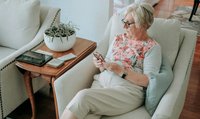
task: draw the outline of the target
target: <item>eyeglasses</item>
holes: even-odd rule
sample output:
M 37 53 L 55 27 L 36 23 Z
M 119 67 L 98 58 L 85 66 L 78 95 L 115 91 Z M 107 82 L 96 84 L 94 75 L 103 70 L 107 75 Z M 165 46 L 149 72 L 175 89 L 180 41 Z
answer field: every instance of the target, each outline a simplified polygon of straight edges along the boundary
M 129 27 L 131 25 L 136 23 L 134 22 L 128 23 L 130 22 L 123 20 L 125 19 L 120 20 L 124 23 L 124 25 Z

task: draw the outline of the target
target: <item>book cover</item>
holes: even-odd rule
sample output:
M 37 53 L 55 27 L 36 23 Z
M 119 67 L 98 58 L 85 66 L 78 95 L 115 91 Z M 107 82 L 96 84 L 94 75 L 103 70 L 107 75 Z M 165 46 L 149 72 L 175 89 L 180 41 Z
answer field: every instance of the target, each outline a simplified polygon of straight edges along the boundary
M 46 64 L 47 62 L 53 58 L 52 56 L 44 54 L 39 53 L 32 51 L 26 51 L 26 52 L 17 57 L 16 60 L 17 61 L 23 62 L 31 64 L 38 66 L 42 66 Z

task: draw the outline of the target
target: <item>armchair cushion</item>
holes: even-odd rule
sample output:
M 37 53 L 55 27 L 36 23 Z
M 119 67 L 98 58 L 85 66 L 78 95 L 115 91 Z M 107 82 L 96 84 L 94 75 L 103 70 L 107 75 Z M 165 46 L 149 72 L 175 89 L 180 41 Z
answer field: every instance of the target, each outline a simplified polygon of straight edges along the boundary
M 112 17 L 110 22 L 113 24 L 110 26 L 110 33 L 109 46 L 111 44 L 115 36 L 124 32 L 126 31 L 123 29 L 123 22 L 122 24 L 121 19 L 123 19 L 123 15 L 120 15 L 114 14 Z
M 40 4 L 39 0 L 1 0 L 0 3 L 0 45 L 3 46 L 15 49 L 19 49 L 20 48 L 31 41 L 35 36 L 39 28 L 40 24 Z
M 170 62 L 171 66 L 173 66 L 178 52 L 180 39 L 179 40 L 180 32 L 180 21 L 173 19 L 167 19 L 155 18 L 154 22 L 150 28 L 149 27 L 148 32 L 149 36 L 156 40 L 161 46 L 162 48 L 162 53 L 166 56 L 167 56 Z
M 149 84 L 147 88 L 146 93 L 145 106 L 150 115 L 153 115 L 154 112 L 157 107 L 157 106 L 160 101 L 160 100 L 165 93 L 168 88 L 170 85 L 173 79 L 173 74 L 172 69 L 170 65 L 170 63 L 167 58 L 168 57 L 163 57 L 162 60 L 162 64 L 159 73 L 150 73 L 148 77 L 149 77 Z

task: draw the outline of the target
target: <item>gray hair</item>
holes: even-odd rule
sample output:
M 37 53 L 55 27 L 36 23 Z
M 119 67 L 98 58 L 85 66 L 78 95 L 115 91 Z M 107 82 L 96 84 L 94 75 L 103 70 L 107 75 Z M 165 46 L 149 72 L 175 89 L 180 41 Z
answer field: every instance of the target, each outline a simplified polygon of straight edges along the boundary
M 129 7 L 126 12 L 126 15 L 130 14 L 132 15 L 137 27 L 146 27 L 148 29 L 152 24 L 154 20 L 154 15 L 153 17 L 154 9 L 150 4 L 146 3 L 141 3 L 139 4 L 134 4 Z

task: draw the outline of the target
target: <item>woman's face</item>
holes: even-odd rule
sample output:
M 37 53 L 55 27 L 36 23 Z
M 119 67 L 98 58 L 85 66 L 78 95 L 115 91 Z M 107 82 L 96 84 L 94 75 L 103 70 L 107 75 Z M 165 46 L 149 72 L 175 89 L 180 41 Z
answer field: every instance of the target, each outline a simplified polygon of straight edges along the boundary
M 136 36 L 137 34 L 141 32 L 141 29 L 137 27 L 136 26 L 133 16 L 132 16 L 130 12 L 129 14 L 127 14 L 123 20 L 122 20 L 124 24 L 124 28 L 126 31 L 127 35 L 131 36 L 132 37 Z

